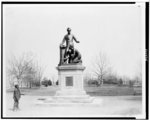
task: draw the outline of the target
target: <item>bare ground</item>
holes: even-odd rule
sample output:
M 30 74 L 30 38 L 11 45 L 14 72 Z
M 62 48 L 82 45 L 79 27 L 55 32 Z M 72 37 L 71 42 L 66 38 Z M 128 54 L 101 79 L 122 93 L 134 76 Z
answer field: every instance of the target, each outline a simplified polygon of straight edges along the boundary
M 90 105 L 84 106 L 78 106 L 80 105 L 74 106 L 58 106 L 40 105 L 36 105 L 36 103 L 37 99 L 45 97 L 51 97 L 51 94 L 50 96 L 46 96 L 26 95 L 22 95 L 21 99 L 20 100 L 20 110 L 15 112 L 13 111 L 12 110 L 13 104 L 12 93 L 7 93 L 6 97 L 6 101 L 4 101 L 6 106 L 6 109 L 4 113 L 4 117 L 64 117 L 62 116 L 69 117 L 83 117 L 92 116 L 94 117 L 99 116 L 104 116 L 104 117 L 113 115 L 120 116 L 135 116 L 141 114 L 142 110 L 142 100 L 141 96 L 105 96 L 95 97 L 94 102 L 100 104 L 97 106 L 88 106 Z

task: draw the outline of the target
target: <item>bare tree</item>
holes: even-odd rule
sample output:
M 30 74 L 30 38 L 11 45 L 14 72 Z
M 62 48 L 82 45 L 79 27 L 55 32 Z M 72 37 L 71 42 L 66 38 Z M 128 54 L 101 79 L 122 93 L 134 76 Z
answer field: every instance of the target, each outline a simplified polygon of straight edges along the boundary
M 8 75 L 12 76 L 18 80 L 20 80 L 28 69 L 29 69 L 29 66 L 31 66 L 32 61 L 31 57 L 30 60 L 24 53 L 21 57 L 17 58 L 13 55 L 11 59 L 8 60 L 8 65 L 7 69 Z
M 108 58 L 106 56 L 106 54 L 105 54 L 101 52 L 100 52 L 98 56 L 97 55 L 96 59 L 93 64 L 93 71 L 96 76 L 97 76 L 99 85 L 103 84 L 103 79 L 106 74 L 111 70 L 110 63 L 108 62 Z
M 29 82 L 30 86 L 29 84 L 30 88 L 32 87 L 32 83 L 36 83 L 34 82 L 40 79 L 41 79 L 42 73 L 43 75 L 42 67 L 36 65 L 35 58 L 33 54 L 29 53 L 23 53 L 25 54 L 21 54 L 23 55 L 19 57 L 18 58 L 14 56 L 10 59 L 8 61 L 7 74 L 12 77 L 12 78 L 17 79 L 18 82 L 21 82 L 22 85 L 22 81 L 24 81 L 27 83 L 27 87 Z
M 41 79 L 42 81 L 44 71 L 44 67 L 43 67 L 37 63 L 35 67 L 36 69 L 36 76 L 35 74 L 36 81 L 35 81 L 37 85 L 40 85 Z

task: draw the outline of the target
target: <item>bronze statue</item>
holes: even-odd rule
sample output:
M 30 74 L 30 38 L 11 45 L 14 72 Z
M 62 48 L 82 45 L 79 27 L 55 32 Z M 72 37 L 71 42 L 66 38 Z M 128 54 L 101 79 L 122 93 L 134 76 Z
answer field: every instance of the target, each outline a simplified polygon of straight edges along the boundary
M 73 34 L 71 34 L 71 29 L 69 28 L 67 28 L 67 32 L 68 32 L 64 37 L 62 43 L 61 42 L 60 46 L 64 46 L 62 45 L 66 42 L 65 56 L 66 57 L 67 57 L 67 53 L 70 48 L 73 48 L 74 51 L 74 45 L 73 40 L 77 43 L 79 43 L 79 41 L 77 41 L 77 40 Z
M 64 37 L 62 43 L 60 45 L 60 61 L 59 65 L 65 64 L 78 63 L 82 63 L 81 56 L 81 55 L 78 50 L 77 51 L 74 47 L 74 45 L 73 41 L 76 41 L 74 42 L 79 43 L 73 34 L 71 34 L 71 29 L 69 28 L 67 28 L 67 32 L 68 32 Z M 62 45 L 66 42 L 66 46 Z
M 71 47 L 68 52 L 68 56 L 69 54 L 68 59 L 68 63 L 82 63 L 81 56 L 80 52 L 76 49 L 73 50 Z

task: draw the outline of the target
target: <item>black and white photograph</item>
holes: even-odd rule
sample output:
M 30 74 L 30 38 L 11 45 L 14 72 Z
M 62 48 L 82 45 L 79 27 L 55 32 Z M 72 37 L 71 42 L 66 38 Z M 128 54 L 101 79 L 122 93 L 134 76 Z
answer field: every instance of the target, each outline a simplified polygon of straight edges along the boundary
M 36 2 L 2 2 L 2 7 L 2 82 L 1 86 L 2 92 L 2 114 L 3 118 L 83 118 L 87 117 L 92 118 L 127 118 L 146 119 L 146 85 L 147 81 L 146 76 L 146 66 L 145 61 L 147 60 L 145 56 L 146 48 L 145 49 L 146 39 L 146 13 L 149 6 L 149 2 L 116 2 L 94 2 L 42 2 L 40 3 Z

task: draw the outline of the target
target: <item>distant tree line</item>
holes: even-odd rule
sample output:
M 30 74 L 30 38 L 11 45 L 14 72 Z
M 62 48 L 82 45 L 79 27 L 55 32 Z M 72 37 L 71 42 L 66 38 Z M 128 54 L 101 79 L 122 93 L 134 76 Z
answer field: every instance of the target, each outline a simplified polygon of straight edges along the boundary
M 51 86 L 55 84 L 56 85 L 58 85 L 58 80 L 54 83 L 53 81 L 45 77 L 44 77 L 42 81 L 41 80 L 41 85 L 44 85 L 46 87 Z
M 139 87 L 141 84 L 142 78 L 141 69 L 142 71 L 141 67 L 142 69 L 140 62 L 139 63 L 137 66 L 138 71 L 137 76 L 133 79 L 132 80 L 128 78 L 124 78 L 120 77 L 113 73 L 111 64 L 110 63 L 108 58 L 105 53 L 101 52 L 96 56 L 96 58 L 92 64 L 92 69 L 91 73 L 93 73 L 92 75 L 96 77 L 94 78 L 90 78 L 89 76 L 85 76 L 84 80 L 86 84 L 91 86 L 93 85 L 98 86 L 102 86 L 104 84 L 109 84 L 122 86 L 123 85 L 127 85 L 131 87 L 132 87 L 136 84 L 140 83 Z
M 86 85 L 90 86 L 94 86 L 98 87 L 104 85 L 113 85 L 122 86 L 126 86 L 133 87 L 135 84 L 141 83 L 141 81 L 137 81 L 136 79 L 131 79 L 133 80 L 128 79 L 118 78 L 114 76 L 114 77 L 107 76 L 107 77 L 103 79 L 103 83 L 99 82 L 99 79 L 93 78 L 85 78 L 84 80 Z M 138 85 L 140 86 L 142 84 Z

